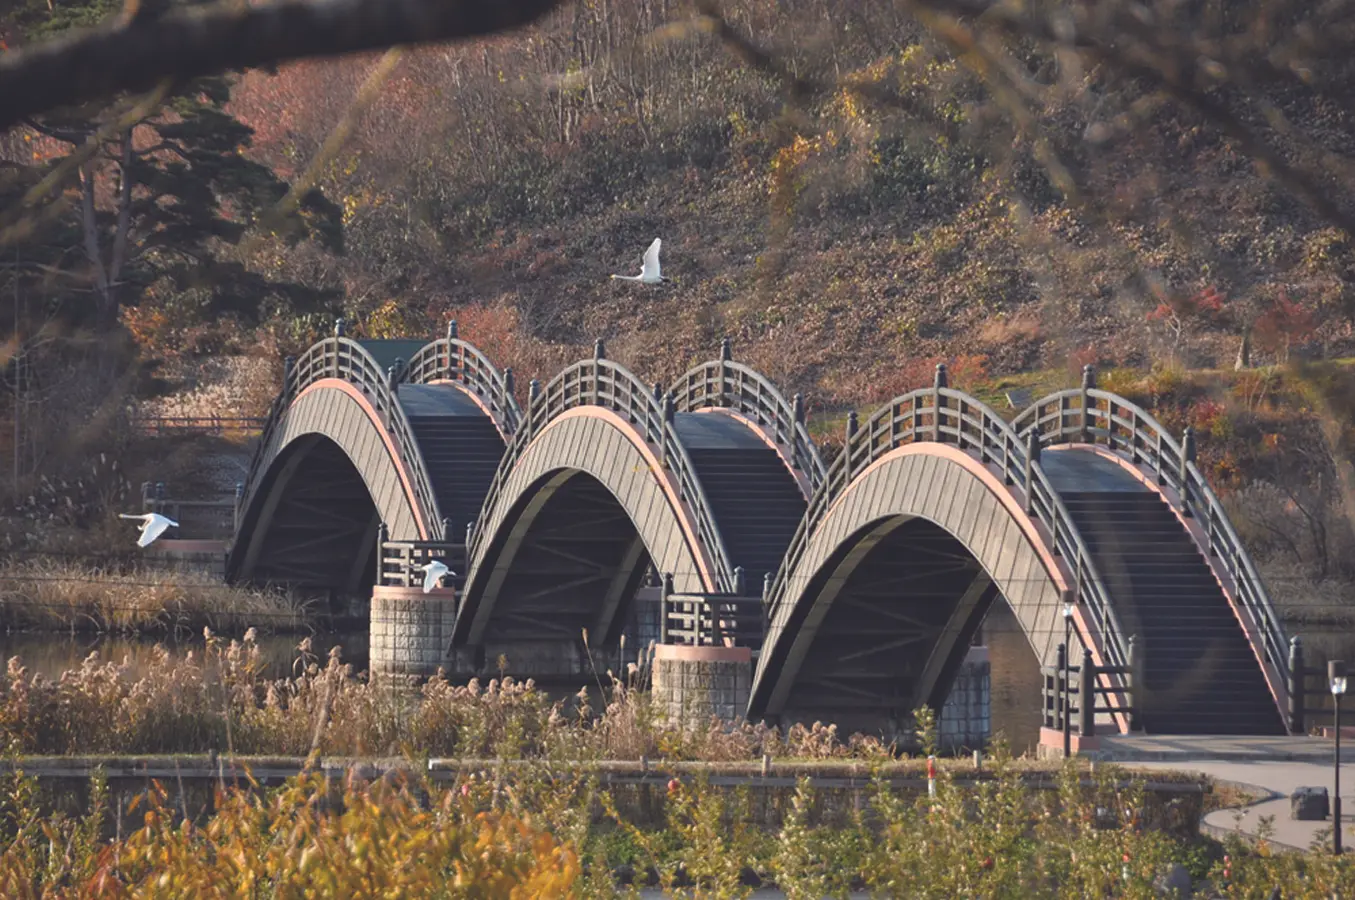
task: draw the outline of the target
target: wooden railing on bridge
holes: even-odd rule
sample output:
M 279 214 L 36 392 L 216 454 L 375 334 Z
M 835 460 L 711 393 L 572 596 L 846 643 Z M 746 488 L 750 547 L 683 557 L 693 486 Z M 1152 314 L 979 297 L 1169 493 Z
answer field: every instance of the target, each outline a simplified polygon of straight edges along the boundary
M 794 469 L 804 474 L 811 491 L 817 490 L 825 478 L 826 466 L 807 429 L 803 398 L 798 393 L 790 403 L 769 380 L 751 368 L 732 360 L 730 340 L 722 341 L 719 359 L 696 366 L 679 378 L 672 387 L 675 408 L 679 413 L 709 408 L 729 409 L 742 415 L 764 429 L 773 440 L 787 451 Z
M 1136 670 L 1138 663 L 1135 638 L 1131 636 L 1128 643 L 1129 664 L 1125 666 L 1097 666 L 1089 649 L 1083 649 L 1080 665 L 1070 665 L 1067 645 L 1060 643 L 1057 648 L 1055 665 L 1041 668 L 1042 723 L 1045 728 L 1062 732 L 1064 755 L 1071 755 L 1071 736 L 1074 732 L 1084 739 L 1095 736 L 1097 715 L 1127 716 L 1129 732 L 1140 730 L 1132 694 L 1141 677 Z M 1118 684 L 1111 686 L 1104 684 L 1101 676 L 1112 676 Z M 1124 704 L 1110 702 L 1112 697 L 1124 699 Z
M 744 587 L 744 575 L 741 566 L 735 570 L 735 591 L 731 593 L 675 593 L 671 575 L 665 575 L 660 600 L 660 643 L 700 646 L 721 646 L 727 644 L 760 649 L 766 630 L 764 597 L 747 596 Z
M 1243 627 L 1260 641 L 1263 661 L 1274 670 L 1279 681 L 1271 687 L 1284 692 L 1291 680 L 1285 631 L 1263 582 L 1215 493 L 1197 466 L 1193 430 L 1187 427 L 1179 444 L 1152 415 L 1123 397 L 1096 388 L 1094 368 L 1085 366 L 1081 387 L 1057 392 L 1035 402 L 1013 420 L 1012 427 L 1033 447 L 1061 442 L 1101 444 L 1126 456 L 1131 463 L 1144 469 L 1158 482 L 1176 492 L 1182 517 L 1197 518 L 1204 533 L 1210 558 L 1219 560 L 1233 585 L 1239 612 L 1253 621 Z
M 378 530 L 377 585 L 409 587 L 421 586 L 425 577 L 422 567 L 436 560 L 442 562 L 453 571 L 444 580 L 444 587 L 452 587 L 465 577 L 466 544 L 432 541 L 394 541 L 387 538 L 386 526 L 382 523 Z

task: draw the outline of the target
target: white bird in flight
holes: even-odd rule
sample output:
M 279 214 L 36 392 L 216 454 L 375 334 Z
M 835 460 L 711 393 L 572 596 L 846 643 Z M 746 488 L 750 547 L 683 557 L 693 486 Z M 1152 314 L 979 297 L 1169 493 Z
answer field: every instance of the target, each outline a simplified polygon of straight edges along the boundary
M 447 576 L 455 577 L 456 573 L 451 571 L 447 565 L 439 560 L 434 560 L 419 568 L 426 573 L 423 584 L 423 592 L 428 593 L 439 586 L 443 578 Z
M 662 240 L 656 237 L 643 256 L 642 269 L 641 274 L 633 276 L 612 274 L 611 279 L 637 281 L 646 284 L 655 284 L 671 280 L 661 275 L 659 257 Z
M 119 518 L 141 521 L 140 534 L 137 545 L 142 548 L 147 547 L 164 533 L 170 527 L 178 528 L 178 523 L 158 513 L 151 513 L 142 515 L 120 514 Z

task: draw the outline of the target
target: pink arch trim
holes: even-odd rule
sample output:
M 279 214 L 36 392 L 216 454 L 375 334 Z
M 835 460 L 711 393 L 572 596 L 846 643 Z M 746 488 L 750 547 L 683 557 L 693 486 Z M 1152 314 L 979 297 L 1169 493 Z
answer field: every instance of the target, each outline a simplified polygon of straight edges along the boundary
M 697 566 L 706 591 L 713 592 L 719 590 L 714 576 L 714 567 L 705 549 L 698 539 L 694 525 L 695 517 L 689 505 L 681 499 L 675 478 L 662 465 L 661 460 L 636 427 L 611 410 L 593 406 L 579 406 L 567 410 L 553 418 L 533 439 L 533 444 L 559 423 L 575 418 L 593 418 L 605 422 L 624 436 L 644 458 L 675 514 Z
M 977 478 L 1000 503 L 1021 529 L 1028 542 L 1036 551 L 1048 575 L 1066 602 L 1075 596 L 1075 581 L 1065 561 L 1051 552 L 1053 536 L 1045 525 L 1031 517 L 1024 509 L 1025 493 L 1020 487 L 1004 485 L 1001 475 L 968 453 L 955 446 L 927 441 L 918 441 L 897 447 L 877 459 L 853 477 L 853 485 L 869 472 L 894 460 L 914 455 L 929 455 L 942 458 L 960 466 Z M 1094 663 L 1098 666 L 1108 665 L 1102 636 L 1089 612 L 1080 604 L 1073 603 L 1073 624 L 1084 646 L 1090 650 Z M 824 516 L 824 523 L 833 514 L 850 491 L 850 487 L 837 498 Z M 1123 708 L 1125 699 L 1118 693 L 1106 695 L 1111 705 Z M 1116 718 L 1121 731 L 1128 731 L 1127 714 L 1117 713 Z M 1107 676 L 1103 683 L 1107 687 L 1113 687 Z
M 377 428 L 386 448 L 390 461 L 394 466 L 413 513 L 422 540 L 432 540 L 430 529 L 424 520 L 412 486 L 412 480 L 394 444 L 385 420 L 361 391 L 345 380 L 325 377 L 310 384 L 293 399 L 293 404 L 310 393 L 322 390 L 337 390 L 345 394 L 355 401 Z

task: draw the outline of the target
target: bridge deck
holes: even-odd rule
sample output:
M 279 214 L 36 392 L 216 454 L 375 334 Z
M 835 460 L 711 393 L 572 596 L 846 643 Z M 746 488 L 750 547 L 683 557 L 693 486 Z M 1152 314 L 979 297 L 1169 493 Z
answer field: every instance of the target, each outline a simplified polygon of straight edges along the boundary
M 760 593 L 765 574 L 775 574 L 808 504 L 780 454 L 736 418 L 715 412 L 677 414 L 674 420 L 675 430 L 686 449 L 713 509 L 713 513 L 728 551 L 731 563 L 745 569 L 746 589 L 750 594 Z
M 1126 632 L 1138 636 L 1143 657 L 1144 678 L 1135 698 L 1143 728 L 1150 733 L 1283 734 L 1284 728 L 1252 647 L 1206 559 L 1186 528 L 1160 494 L 1115 463 L 1093 453 L 1072 449 L 1045 453 L 1041 462 L 1081 533 Z
M 460 389 L 445 385 L 400 384 L 398 397 L 420 448 L 441 513 L 449 521 L 449 540 L 460 541 L 464 536 L 466 526 L 477 518 L 504 452 L 505 445 L 494 424 L 479 405 Z

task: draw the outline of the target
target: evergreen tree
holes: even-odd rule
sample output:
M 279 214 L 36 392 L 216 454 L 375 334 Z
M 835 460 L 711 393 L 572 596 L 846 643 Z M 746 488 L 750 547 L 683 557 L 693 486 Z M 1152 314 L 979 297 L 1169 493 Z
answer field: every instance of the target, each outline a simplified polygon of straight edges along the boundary
M 29 159 L 17 159 L 11 149 L 8 179 L 0 179 L 0 200 L 9 199 L 65 164 L 70 170 L 40 208 L 23 211 L 48 223 L 41 233 L 27 234 L 20 252 L 45 270 L 62 273 L 49 286 L 68 303 L 74 295 L 94 298 L 94 304 L 82 303 L 102 325 L 111 325 L 127 305 L 185 321 L 214 322 L 226 315 L 246 324 L 257 320 L 261 310 L 302 312 L 325 305 L 331 295 L 308 286 L 275 282 L 245 266 L 237 247 L 251 229 L 261 240 L 289 245 L 315 239 L 332 252 L 342 252 L 341 211 L 317 190 L 306 192 L 293 214 L 263 229 L 259 218 L 287 194 L 288 185 L 267 167 L 246 157 L 253 131 L 226 111 L 232 78 L 218 75 L 176 86 L 162 105 L 127 125 L 119 121 L 137 98 L 124 98 L 104 106 L 61 110 L 25 123 L 24 146 L 33 148 Z M 48 37 L 54 32 L 103 20 L 117 11 L 107 0 L 49 7 L 46 0 L 29 0 L 9 10 L 4 37 L 7 42 Z M 73 167 L 68 164 L 92 141 L 94 150 Z

